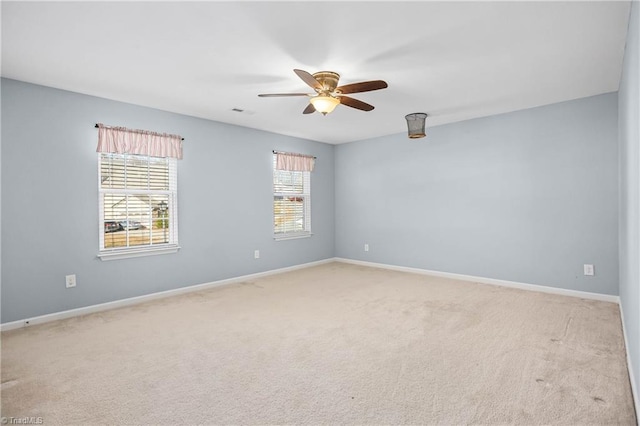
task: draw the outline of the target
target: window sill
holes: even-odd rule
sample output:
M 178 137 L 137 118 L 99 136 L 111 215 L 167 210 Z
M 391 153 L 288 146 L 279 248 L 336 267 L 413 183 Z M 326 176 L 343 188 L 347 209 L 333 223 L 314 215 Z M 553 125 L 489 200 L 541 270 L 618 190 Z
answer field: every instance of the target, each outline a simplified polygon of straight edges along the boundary
M 302 233 L 278 234 L 274 234 L 274 240 L 278 241 L 296 239 L 304 238 L 308 238 L 314 235 L 310 232 L 304 232 Z
M 101 251 L 97 256 L 103 261 L 107 261 L 124 259 L 138 257 L 157 255 L 176 253 L 181 248 L 176 245 L 165 245 L 160 247 L 150 247 L 131 249 L 121 249 L 106 251 Z

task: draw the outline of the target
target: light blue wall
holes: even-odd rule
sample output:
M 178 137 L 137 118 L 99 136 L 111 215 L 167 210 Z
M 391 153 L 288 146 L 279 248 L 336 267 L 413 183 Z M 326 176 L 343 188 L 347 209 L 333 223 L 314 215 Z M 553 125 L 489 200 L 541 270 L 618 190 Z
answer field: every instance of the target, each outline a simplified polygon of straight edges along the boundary
M 618 207 L 617 96 L 613 93 L 584 99 L 430 128 L 425 139 L 409 140 L 405 133 L 337 146 L 335 152 L 336 256 L 346 258 L 614 295 L 618 295 Z M 583 276 L 583 264 L 595 264 L 596 276 Z M 370 245 L 369 253 L 362 250 L 365 243 Z
M 631 360 L 636 386 L 640 386 L 640 117 L 640 3 L 632 3 L 619 95 L 620 176 L 620 297 L 623 310 Z
M 2 323 L 6 322 L 161 291 L 330 258 L 334 252 L 334 193 L 333 146 L 161 111 L 2 78 L 2 220 Z M 97 137 L 96 122 L 179 134 L 184 137 L 184 158 L 178 165 L 180 252 L 173 254 L 104 262 L 96 258 L 98 244 Z M 272 149 L 317 155 L 316 169 L 312 174 L 312 220 L 314 236 L 310 238 L 275 242 L 272 237 Z M 78 285 L 75 289 L 65 289 L 65 275 L 76 273 Z M 261 259 L 253 259 L 254 249 L 260 249 Z
M 428 129 L 428 138 L 412 141 L 402 134 L 336 146 L 288 137 L 15 81 L 2 79 L 2 323 L 8 321 L 338 256 L 342 257 L 609 294 L 618 294 L 618 208 L 617 95 L 610 94 Z M 182 249 L 178 254 L 105 262 L 96 259 L 98 248 L 96 122 L 177 133 L 185 136 L 185 158 L 179 164 L 180 238 Z M 271 237 L 271 149 L 310 153 L 319 157 L 313 176 L 313 238 L 276 242 Z M 64 289 L 64 274 L 77 273 L 78 288 Z M 583 277 L 582 264 L 595 263 L 596 277 Z M 261 249 L 261 259 L 253 260 L 254 249 Z M 363 244 L 369 243 L 371 251 L 364 253 Z

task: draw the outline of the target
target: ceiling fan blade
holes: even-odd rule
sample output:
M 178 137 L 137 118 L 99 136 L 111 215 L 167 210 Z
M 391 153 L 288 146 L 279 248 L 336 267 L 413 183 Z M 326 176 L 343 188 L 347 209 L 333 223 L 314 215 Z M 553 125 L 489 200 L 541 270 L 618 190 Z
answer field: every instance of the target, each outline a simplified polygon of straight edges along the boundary
M 313 105 L 310 103 L 305 109 L 303 112 L 303 114 L 310 114 L 315 112 L 316 111 Z
M 260 94 L 257 96 L 262 97 L 279 97 L 298 96 L 312 96 L 312 95 L 305 93 L 282 93 L 280 94 Z
M 336 88 L 336 91 L 345 94 L 365 92 L 387 88 L 388 86 L 386 82 L 381 80 L 375 80 L 373 81 L 369 81 L 357 83 L 349 84 L 342 86 Z
M 341 104 L 357 109 L 365 111 L 370 111 L 374 109 L 374 106 L 353 98 L 345 96 L 339 96 L 339 97 Z
M 303 70 L 298 69 L 294 69 L 294 72 L 307 84 L 311 87 L 318 90 L 322 90 L 323 88 L 321 84 L 309 73 Z

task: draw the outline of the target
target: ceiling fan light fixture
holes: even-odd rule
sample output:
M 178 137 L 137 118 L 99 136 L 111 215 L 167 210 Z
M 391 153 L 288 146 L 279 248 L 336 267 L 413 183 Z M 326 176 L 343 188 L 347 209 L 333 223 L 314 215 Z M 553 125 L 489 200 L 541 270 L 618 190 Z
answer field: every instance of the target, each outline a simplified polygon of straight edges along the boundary
M 309 99 L 315 110 L 325 115 L 333 111 L 340 102 L 340 100 L 334 97 L 330 96 L 316 96 Z
M 426 136 L 425 129 L 425 122 L 427 115 L 426 113 L 412 113 L 405 116 L 407 122 L 408 128 L 408 137 L 412 139 L 422 138 Z

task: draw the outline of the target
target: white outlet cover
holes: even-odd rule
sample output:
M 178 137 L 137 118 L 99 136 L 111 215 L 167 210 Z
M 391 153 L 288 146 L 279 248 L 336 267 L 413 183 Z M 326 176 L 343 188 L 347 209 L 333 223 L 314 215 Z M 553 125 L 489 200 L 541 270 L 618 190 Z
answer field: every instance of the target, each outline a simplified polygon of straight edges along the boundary
M 66 286 L 66 288 L 71 288 L 76 286 L 76 278 L 75 274 L 71 275 L 67 275 L 65 278 Z
M 585 276 L 593 276 L 594 274 L 594 265 L 590 264 L 584 264 L 583 267 Z

